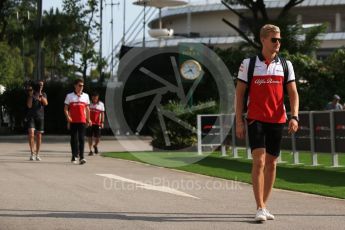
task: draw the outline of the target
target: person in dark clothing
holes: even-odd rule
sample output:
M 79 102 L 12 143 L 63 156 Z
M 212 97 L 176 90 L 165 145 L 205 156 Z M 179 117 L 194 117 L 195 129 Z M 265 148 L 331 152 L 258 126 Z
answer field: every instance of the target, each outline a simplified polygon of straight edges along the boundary
M 40 81 L 30 86 L 28 86 L 27 91 L 28 95 L 27 100 L 27 106 L 28 110 L 26 118 L 26 122 L 28 130 L 28 139 L 31 153 L 30 160 L 34 160 L 41 161 L 39 154 L 42 141 L 42 134 L 44 131 L 44 107 L 48 105 L 47 95 L 43 91 L 44 81 Z M 35 133 L 36 135 L 36 147 L 35 144 Z
M 325 110 L 343 110 L 343 106 L 338 102 L 342 99 L 336 94 L 333 96 L 333 100 L 326 105 Z

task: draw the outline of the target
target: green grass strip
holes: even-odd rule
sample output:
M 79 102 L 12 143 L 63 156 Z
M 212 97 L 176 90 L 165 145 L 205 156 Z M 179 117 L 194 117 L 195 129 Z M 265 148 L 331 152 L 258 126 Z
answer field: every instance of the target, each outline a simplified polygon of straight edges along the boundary
M 287 162 L 279 164 L 277 168 L 277 176 L 275 184 L 275 188 L 297 191 L 314 194 L 345 199 L 345 167 L 339 167 L 335 168 L 331 167 L 332 163 L 332 158 L 330 154 L 319 154 L 318 159 L 319 166 L 311 166 L 312 162 L 311 154 L 306 152 L 300 153 L 300 158 L 301 165 L 293 165 L 293 156 L 287 152 L 282 152 L 282 159 Z M 243 151 L 239 150 L 240 159 L 235 159 L 231 156 L 221 157 L 221 153 L 217 152 L 211 154 L 199 161 L 188 165 L 176 167 L 169 167 L 176 169 L 225 179 L 234 180 L 251 183 L 251 160 L 247 160 Z M 136 152 L 132 154 L 128 152 L 118 152 L 116 153 L 104 153 L 103 156 L 141 162 L 154 164 L 155 162 L 147 159 L 160 157 L 160 162 L 166 160 L 167 164 L 172 165 L 174 159 L 180 161 L 185 157 L 191 157 L 190 153 L 172 152 Z M 339 154 L 339 165 L 345 165 L 345 154 Z M 144 156 L 138 158 L 135 156 Z

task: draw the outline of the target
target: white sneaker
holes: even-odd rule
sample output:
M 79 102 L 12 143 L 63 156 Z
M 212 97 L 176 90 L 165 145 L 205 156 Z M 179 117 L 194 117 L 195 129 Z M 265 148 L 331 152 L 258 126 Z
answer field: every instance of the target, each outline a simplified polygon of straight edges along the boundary
M 29 160 L 32 161 L 36 160 L 35 159 L 35 156 L 33 155 L 31 155 Z
M 72 156 L 71 163 L 73 164 L 77 164 L 77 162 L 75 158 L 73 157 Z
M 267 219 L 265 211 L 264 210 L 266 209 L 259 208 L 257 211 L 255 218 L 255 221 L 266 221 Z
M 81 159 L 80 161 L 80 165 L 82 165 L 86 163 L 86 160 L 85 159 Z
M 40 159 L 39 155 L 36 155 L 36 161 L 41 161 L 41 157 Z
M 269 210 L 265 208 L 266 209 L 263 209 L 266 216 L 267 220 L 274 220 L 275 218 L 275 216 L 269 212 Z

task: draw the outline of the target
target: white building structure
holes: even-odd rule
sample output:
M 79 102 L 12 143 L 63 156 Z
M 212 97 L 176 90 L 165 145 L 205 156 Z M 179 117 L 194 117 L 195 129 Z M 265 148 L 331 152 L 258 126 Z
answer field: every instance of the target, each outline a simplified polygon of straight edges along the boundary
M 196 41 L 222 48 L 234 46 L 243 40 L 236 31 L 231 28 L 222 21 L 223 17 L 244 31 L 248 31 L 245 25 L 238 16 L 233 13 L 222 4 L 220 0 L 206 0 L 198 2 L 194 2 L 185 6 L 162 9 L 160 15 L 151 20 L 148 25 L 152 29 L 159 28 L 159 25 L 174 31 L 174 36 L 163 41 L 164 45 L 171 46 L 177 45 L 180 42 Z M 321 42 L 317 55 L 322 56 L 328 55 L 333 50 L 345 46 L 345 0 L 305 0 L 304 2 L 291 9 L 290 12 L 297 22 L 301 23 L 306 29 L 311 26 L 327 22 L 328 26 L 326 33 L 320 36 Z M 287 0 L 265 0 L 268 15 L 272 18 L 278 14 L 287 2 Z M 162 39 L 152 39 L 146 42 L 147 46 L 162 46 Z M 237 5 L 232 7 L 245 15 L 249 16 L 251 12 L 243 6 Z

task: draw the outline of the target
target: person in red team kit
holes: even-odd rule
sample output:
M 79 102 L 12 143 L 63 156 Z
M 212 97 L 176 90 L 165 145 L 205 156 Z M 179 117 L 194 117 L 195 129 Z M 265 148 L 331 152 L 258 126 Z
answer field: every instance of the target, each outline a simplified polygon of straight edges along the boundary
M 250 58 L 243 60 L 238 74 L 236 90 L 236 136 L 240 138 L 245 138 L 245 124 L 243 118 L 243 111 L 246 91 L 248 92 L 247 115 L 247 119 L 249 142 L 253 158 L 252 169 L 252 182 L 254 195 L 257 207 L 255 219 L 257 221 L 273 220 L 275 217 L 268 210 L 266 205 L 275 180 L 277 159 L 280 153 L 280 146 L 282 135 L 283 127 L 287 120 L 284 102 L 284 87 L 289 97 L 291 112 L 291 117 L 288 124 L 288 129 L 289 133 L 295 133 L 298 129 L 298 124 L 299 98 L 295 81 L 295 76 L 292 63 L 278 56 L 281 43 L 281 36 L 279 27 L 267 24 L 262 27 L 260 31 L 260 38 L 262 45 L 262 52 L 253 59 L 255 65 L 250 65 L 251 62 Z M 253 72 L 247 70 L 254 68 Z
M 100 153 L 98 151 L 98 145 L 100 141 L 101 132 L 101 128 L 105 127 L 104 126 L 104 112 L 105 110 L 104 105 L 99 99 L 99 95 L 97 92 L 93 92 L 91 95 L 90 113 L 91 123 L 92 121 L 92 126 L 87 128 L 86 135 L 88 137 L 89 151 L 90 149 L 89 156 Z M 95 142 L 93 146 L 93 138 L 94 138 Z M 93 147 L 94 151 L 93 153 L 92 148 Z
M 74 92 L 67 94 L 65 101 L 64 111 L 67 121 L 69 124 L 71 136 L 70 145 L 71 143 L 72 157 L 71 162 L 75 164 L 77 163 L 76 159 L 79 153 L 80 160 L 80 164 L 84 164 L 87 162 L 84 158 L 84 150 L 85 140 L 84 140 L 86 125 L 91 125 L 89 105 L 90 103 L 88 94 L 83 92 L 84 83 L 82 79 L 77 79 L 74 83 Z

